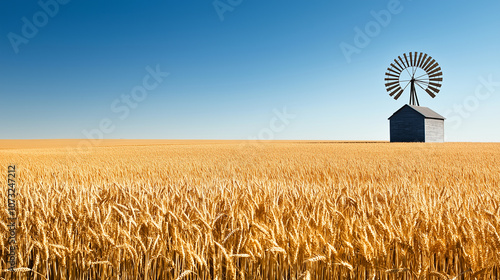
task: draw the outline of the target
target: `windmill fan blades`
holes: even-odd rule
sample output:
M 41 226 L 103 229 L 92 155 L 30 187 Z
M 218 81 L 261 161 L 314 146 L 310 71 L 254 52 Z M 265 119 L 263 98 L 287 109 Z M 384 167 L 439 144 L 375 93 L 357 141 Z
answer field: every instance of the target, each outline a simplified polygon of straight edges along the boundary
M 429 72 L 428 71 L 428 75 L 430 75 L 434 74 L 442 69 L 440 68 L 442 67 L 439 67 L 435 69 Z
M 399 92 L 402 92 L 402 89 L 401 88 L 397 88 L 388 94 L 392 97 Z
M 419 65 L 420 65 L 423 54 L 421 51 L 420 54 L 416 64 L 417 67 L 419 67 Z
M 401 64 L 395 59 L 394 61 L 401 69 L 402 72 L 404 69 L 403 65 L 402 67 Z
M 408 62 L 408 58 L 405 52 L 404 56 L 406 63 L 408 66 L 409 68 L 410 64 Z
M 442 86 L 443 76 L 442 78 L 443 73 L 441 68 L 437 61 L 427 54 L 422 52 L 415 52 L 417 51 L 404 53 L 396 58 L 387 69 L 385 79 L 385 87 L 390 96 L 397 100 L 402 96 L 404 92 L 408 89 L 410 93 L 410 104 L 420 106 L 417 95 L 418 91 L 424 91 L 433 98 L 440 92 Z
M 406 65 L 401 57 L 402 56 L 398 56 L 398 58 L 401 62 L 404 67 L 402 68 L 406 68 L 409 66 L 406 66 Z
M 428 57 L 425 62 L 424 62 L 420 68 L 422 69 L 426 69 L 425 68 L 427 65 L 432 59 L 429 55 Z
M 427 58 L 427 54 L 424 54 L 423 58 L 422 59 L 418 65 L 416 65 L 420 68 L 422 68 L 423 65 Z
M 399 71 L 399 73 L 403 71 L 404 70 L 397 67 L 397 66 L 392 63 L 390 64 L 392 68 L 397 69 L 395 70 Z
M 393 96 L 398 92 L 403 90 L 399 84 L 395 86 L 390 89 L 387 89 L 387 92 L 388 90 L 390 96 Z
M 400 89 L 397 94 L 396 94 L 394 98 L 395 98 L 395 100 L 399 99 L 399 98 L 402 94 L 404 92 L 403 89 Z
M 393 91 L 395 89 L 400 88 L 399 83 L 398 81 L 398 84 L 388 87 L 387 86 L 387 91 Z
M 433 91 L 434 91 L 435 94 L 439 93 L 440 90 L 438 90 L 440 89 L 429 85 L 428 88 L 429 89 Z
M 437 72 L 439 73 L 430 74 L 429 77 L 430 78 L 441 76 L 442 76 L 442 72 Z
M 385 85 L 386 87 L 390 87 L 396 84 L 399 84 L 399 81 L 395 81 L 397 82 L 393 82 L 387 83 Z
M 424 70 L 429 73 L 429 72 L 433 71 L 437 66 L 438 68 L 438 64 L 434 59 L 433 63 L 434 62 L 433 64 L 429 66 L 425 69 Z
M 398 75 L 399 77 L 400 72 L 397 72 L 396 70 L 389 68 L 387 70 L 392 72 Z
M 436 95 L 433 93 L 428 89 L 425 90 L 433 99 Z

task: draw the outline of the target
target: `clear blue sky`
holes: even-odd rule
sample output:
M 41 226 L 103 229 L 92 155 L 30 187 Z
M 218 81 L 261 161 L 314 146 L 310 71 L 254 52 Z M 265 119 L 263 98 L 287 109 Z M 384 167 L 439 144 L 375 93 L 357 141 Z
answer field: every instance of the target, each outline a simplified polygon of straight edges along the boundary
M 389 97 L 384 86 L 384 72 L 395 57 L 409 51 L 426 52 L 439 62 L 444 72 L 443 89 L 435 99 L 419 94 L 421 105 L 429 107 L 448 118 L 446 129 L 446 141 L 500 141 L 500 26 L 500 1 L 387 1 L 303 1 L 277 0 L 133 1 L 60 0 L 22 1 L 0 1 L 0 139 L 85 138 L 85 132 L 98 138 L 100 130 L 104 138 L 205 139 L 250 139 L 389 140 L 388 116 L 409 101 L 406 93 L 398 102 Z M 355 45 L 356 28 L 366 31 L 368 25 L 371 41 Z M 359 48 L 347 58 L 341 48 L 342 42 Z M 392 15 L 378 23 L 372 12 Z M 163 73 L 155 78 L 147 76 L 158 68 Z M 282 116 L 284 107 L 294 118 Z M 144 90 L 143 79 L 150 90 Z M 133 90 L 137 99 L 130 99 Z

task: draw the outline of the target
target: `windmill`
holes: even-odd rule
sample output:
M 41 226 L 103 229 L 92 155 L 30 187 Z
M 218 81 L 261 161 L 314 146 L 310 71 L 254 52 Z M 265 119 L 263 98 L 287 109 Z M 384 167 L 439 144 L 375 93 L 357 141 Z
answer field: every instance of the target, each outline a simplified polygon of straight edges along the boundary
M 400 56 L 391 63 L 385 74 L 385 86 L 390 96 L 398 100 L 408 88 L 410 93 L 409 103 L 398 110 L 389 118 L 390 122 L 390 138 L 391 142 L 444 142 L 444 122 L 445 118 L 427 107 L 421 107 L 417 95 L 417 91 L 423 91 L 433 98 L 439 93 L 442 85 L 443 75 L 441 68 L 437 62 L 430 56 L 421 52 L 411 52 Z
M 408 54 L 403 54 L 403 57 L 400 56 L 391 63 L 385 74 L 386 88 L 390 96 L 397 100 L 400 98 L 409 85 L 410 95 L 409 105 L 415 105 L 420 106 L 417 94 L 417 87 L 424 91 L 433 98 L 439 93 L 443 79 L 441 68 L 437 62 L 430 56 L 421 52 L 411 52 Z

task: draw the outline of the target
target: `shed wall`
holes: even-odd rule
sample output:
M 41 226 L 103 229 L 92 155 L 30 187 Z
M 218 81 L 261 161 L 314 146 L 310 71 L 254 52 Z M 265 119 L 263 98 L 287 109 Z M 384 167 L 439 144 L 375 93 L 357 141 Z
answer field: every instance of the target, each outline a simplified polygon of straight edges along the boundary
M 425 119 L 425 142 L 444 142 L 444 120 L 432 119 Z
M 390 119 L 390 142 L 425 142 L 425 118 L 420 114 L 412 109 L 408 107 L 404 107 L 395 115 Z

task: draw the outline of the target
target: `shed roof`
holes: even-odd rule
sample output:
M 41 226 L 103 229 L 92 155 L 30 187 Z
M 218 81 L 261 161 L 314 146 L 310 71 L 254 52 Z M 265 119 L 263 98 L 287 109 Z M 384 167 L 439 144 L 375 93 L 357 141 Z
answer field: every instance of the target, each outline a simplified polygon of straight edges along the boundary
M 395 116 L 398 112 L 400 112 L 403 108 L 408 107 L 414 110 L 420 114 L 424 117 L 430 119 L 434 119 L 445 120 L 445 118 L 439 114 L 427 107 L 423 107 L 419 106 L 411 105 L 406 104 L 398 110 L 390 117 L 388 118 L 390 119 Z

